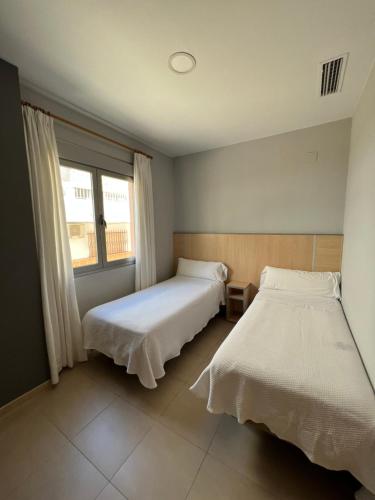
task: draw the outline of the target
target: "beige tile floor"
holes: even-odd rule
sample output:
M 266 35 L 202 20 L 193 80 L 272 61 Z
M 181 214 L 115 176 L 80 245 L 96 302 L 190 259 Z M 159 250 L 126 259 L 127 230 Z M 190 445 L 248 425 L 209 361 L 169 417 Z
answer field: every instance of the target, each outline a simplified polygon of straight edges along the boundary
M 113 365 L 112 361 L 100 355 L 93 356 L 90 361 L 63 372 L 59 386 L 36 395 L 24 404 L 0 417 L 0 500 L 181 500 L 232 500 L 311 499 L 328 500 L 353 498 L 353 490 L 358 486 L 349 474 L 328 471 L 312 464 L 294 447 L 250 425 L 239 425 L 232 417 L 211 415 L 206 411 L 204 403 L 193 396 L 188 389 L 233 326 L 220 317 L 214 319 L 194 341 L 185 346 L 180 357 L 167 363 L 165 378 L 160 381 L 158 388 L 152 391 L 143 388 L 135 376 L 126 375 L 124 369 Z

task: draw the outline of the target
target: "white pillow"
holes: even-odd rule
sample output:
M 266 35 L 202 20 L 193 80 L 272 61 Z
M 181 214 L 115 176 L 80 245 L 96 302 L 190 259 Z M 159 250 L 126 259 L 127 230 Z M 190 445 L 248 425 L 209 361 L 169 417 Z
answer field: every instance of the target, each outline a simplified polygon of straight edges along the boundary
M 227 267 L 223 263 L 217 262 L 210 262 L 186 259 L 184 258 L 179 258 L 178 261 L 177 275 L 207 279 L 222 282 L 226 280 L 227 276 Z
M 318 296 L 340 298 L 340 280 L 341 276 L 339 272 L 312 272 L 277 268 L 266 266 L 261 275 L 261 281 L 260 289 L 270 289 L 286 291 L 297 293 L 306 293 Z

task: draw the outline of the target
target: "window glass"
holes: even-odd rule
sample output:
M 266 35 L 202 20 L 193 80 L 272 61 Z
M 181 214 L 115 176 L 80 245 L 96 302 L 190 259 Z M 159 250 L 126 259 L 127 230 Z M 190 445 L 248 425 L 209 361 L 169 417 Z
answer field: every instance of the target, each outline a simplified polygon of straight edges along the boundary
M 97 238 L 96 231 L 94 202 L 93 189 L 93 177 L 90 171 L 61 165 L 61 172 L 65 209 L 72 260 L 73 268 L 98 264 Z
M 108 262 L 129 258 L 134 256 L 134 241 L 133 214 L 133 183 L 121 178 L 108 175 L 101 175 L 102 195 L 105 234 L 106 256 Z

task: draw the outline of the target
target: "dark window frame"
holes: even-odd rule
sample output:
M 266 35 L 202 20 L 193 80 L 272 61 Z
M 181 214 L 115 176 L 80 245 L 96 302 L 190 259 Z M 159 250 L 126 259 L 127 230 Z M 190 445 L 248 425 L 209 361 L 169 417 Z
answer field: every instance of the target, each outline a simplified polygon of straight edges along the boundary
M 127 181 L 133 185 L 134 181 L 133 177 L 104 169 L 91 166 L 62 158 L 60 158 L 60 166 L 64 166 L 91 173 L 95 229 L 96 235 L 97 255 L 98 263 L 79 267 L 73 269 L 75 277 L 111 269 L 135 264 L 135 257 L 130 257 L 113 261 L 108 261 L 105 235 L 104 212 L 104 196 L 101 179 L 104 176 L 116 178 Z M 129 201 L 130 204 L 134 196 L 134 192 Z M 134 206 L 131 211 L 134 215 Z

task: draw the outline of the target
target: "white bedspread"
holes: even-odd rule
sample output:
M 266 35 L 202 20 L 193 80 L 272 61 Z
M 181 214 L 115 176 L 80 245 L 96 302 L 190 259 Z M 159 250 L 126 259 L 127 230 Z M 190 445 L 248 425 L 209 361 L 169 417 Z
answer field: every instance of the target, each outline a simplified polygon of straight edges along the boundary
M 241 424 L 247 420 L 266 424 L 271 431 L 281 438 L 293 443 L 303 450 L 311 461 L 335 470 L 349 470 L 371 491 L 375 493 L 375 396 L 362 364 L 339 302 L 334 299 L 292 295 L 284 292 L 268 290 L 260 292 L 248 310 L 223 343 L 208 366 L 191 389 L 197 395 L 208 400 L 207 409 L 214 413 L 225 413 L 235 416 Z
M 94 349 L 103 353 L 112 358 L 116 364 L 126 366 L 129 374 L 137 374 L 141 383 L 148 388 L 156 388 L 156 379 L 163 377 L 165 373 L 163 365 L 168 360 L 179 355 L 182 346 L 196 335 L 218 311 L 224 296 L 224 286 L 222 282 L 204 279 L 177 276 L 144 290 L 91 309 L 83 319 L 84 343 L 85 349 Z

